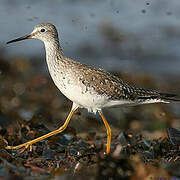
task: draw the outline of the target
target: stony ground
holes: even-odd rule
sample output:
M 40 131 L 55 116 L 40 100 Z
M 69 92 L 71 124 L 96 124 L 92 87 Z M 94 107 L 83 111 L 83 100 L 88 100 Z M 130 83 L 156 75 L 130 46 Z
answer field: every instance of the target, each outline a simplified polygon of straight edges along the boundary
M 102 122 L 98 116 L 93 116 L 83 111 L 77 111 L 73 117 L 71 122 L 67 130 L 60 134 L 33 145 L 32 151 L 14 150 L 6 150 L 5 148 L 7 141 L 9 145 L 17 145 L 47 133 L 63 124 L 64 121 L 70 109 L 71 104 L 58 90 L 52 82 L 49 76 L 38 70 L 39 64 L 26 59 L 19 57 L 10 62 L 5 59 L 0 59 L 0 135 L 1 139 L 0 144 L 0 179 L 4 180 L 17 179 L 35 180 L 40 179 L 105 179 L 111 180 L 116 179 L 129 179 L 133 180 L 140 179 L 155 180 L 159 178 L 169 179 L 173 177 L 177 179 L 180 177 L 180 148 L 179 131 L 169 127 L 174 127 L 179 128 L 179 117 L 178 104 L 168 105 L 149 105 L 127 108 L 109 109 L 104 112 L 112 128 L 113 133 L 111 154 L 107 157 L 104 153 L 106 146 L 106 132 Z M 155 81 L 150 77 L 138 76 L 133 79 L 127 75 L 123 75 L 128 82 L 140 82 L 142 86 L 157 88 Z M 163 91 L 173 90 L 165 85 L 164 85 Z M 176 84 L 177 89 L 180 89 L 177 83 L 172 81 L 170 87 Z M 121 74 L 116 75 L 121 76 Z

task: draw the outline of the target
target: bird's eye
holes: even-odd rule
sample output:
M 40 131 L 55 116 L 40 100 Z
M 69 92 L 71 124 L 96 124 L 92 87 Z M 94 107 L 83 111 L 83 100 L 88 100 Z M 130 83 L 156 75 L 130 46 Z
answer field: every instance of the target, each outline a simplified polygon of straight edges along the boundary
M 41 32 L 45 32 L 45 29 L 41 29 Z

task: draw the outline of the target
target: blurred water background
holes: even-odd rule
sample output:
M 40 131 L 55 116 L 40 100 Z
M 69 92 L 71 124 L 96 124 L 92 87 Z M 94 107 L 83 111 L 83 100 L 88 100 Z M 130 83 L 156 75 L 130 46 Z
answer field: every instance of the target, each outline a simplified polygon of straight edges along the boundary
M 58 30 L 60 39 L 65 55 L 78 60 L 83 63 L 96 66 L 110 71 L 123 72 L 132 74 L 148 74 L 152 76 L 156 79 L 173 79 L 179 77 L 180 73 L 180 55 L 179 51 L 180 47 L 180 13 L 179 9 L 180 5 L 180 0 L 160 0 L 156 1 L 150 0 L 78 0 L 40 0 L 36 1 L 28 0 L 24 1 L 18 0 L 0 0 L 0 43 L 1 51 L 10 59 L 15 56 L 22 56 L 31 57 L 32 60 L 38 58 L 42 66 L 41 70 L 47 73 L 44 59 L 45 54 L 43 44 L 35 40 L 29 40 L 10 45 L 4 44 L 9 40 L 13 39 L 31 32 L 34 26 L 41 22 L 49 22 L 55 24 Z

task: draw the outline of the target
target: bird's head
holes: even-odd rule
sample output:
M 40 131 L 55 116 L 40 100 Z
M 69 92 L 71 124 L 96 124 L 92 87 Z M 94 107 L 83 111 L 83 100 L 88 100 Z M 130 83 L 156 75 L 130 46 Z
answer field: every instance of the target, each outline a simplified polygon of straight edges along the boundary
M 56 40 L 58 40 L 58 34 L 56 29 L 54 25 L 49 23 L 41 23 L 37 25 L 36 25 L 31 33 L 27 35 L 21 37 L 7 42 L 7 44 L 23 40 L 28 39 L 38 39 L 44 42 L 50 42 L 55 39 Z

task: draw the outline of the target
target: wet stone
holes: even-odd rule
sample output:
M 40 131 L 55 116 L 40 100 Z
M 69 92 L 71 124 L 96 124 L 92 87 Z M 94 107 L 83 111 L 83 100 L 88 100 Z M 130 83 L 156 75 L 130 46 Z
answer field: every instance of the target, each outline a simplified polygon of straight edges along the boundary
M 56 149 L 56 152 L 61 153 L 65 153 L 66 147 L 67 146 L 62 145 L 58 145 Z
M 144 151 L 143 153 L 142 151 L 142 157 L 146 163 L 147 160 L 148 161 L 155 159 L 154 158 L 153 152 L 148 151 Z
M 122 133 L 121 132 L 117 138 L 119 141 L 121 145 L 126 146 L 128 143 L 128 141 L 127 141 L 125 136 L 123 132 Z
M 85 140 L 81 139 L 76 143 L 82 148 L 86 149 L 90 146 L 89 145 Z
M 173 128 L 168 128 L 167 131 L 170 142 L 174 145 L 180 145 L 180 130 Z
M 74 136 L 67 134 L 62 135 L 65 137 L 67 141 L 69 141 L 73 140 Z
M 64 145 L 65 146 L 69 144 L 73 138 L 69 138 L 70 136 L 65 136 L 61 134 L 62 135 L 58 135 L 57 144 Z M 67 138 L 67 137 L 68 137 L 68 138 Z
M 73 148 L 72 145 L 69 149 L 69 154 L 73 156 L 80 156 L 80 152 L 78 150 L 75 146 Z
M 149 148 L 150 146 L 151 148 L 151 141 L 149 140 L 143 139 L 143 142 L 145 146 Z
M 42 155 L 43 158 L 47 160 L 54 160 L 55 158 L 56 152 L 54 150 L 48 149 L 44 149 Z
M 31 120 L 32 116 L 33 116 L 33 112 L 28 110 L 22 109 L 19 111 L 20 116 L 25 120 L 27 121 Z

